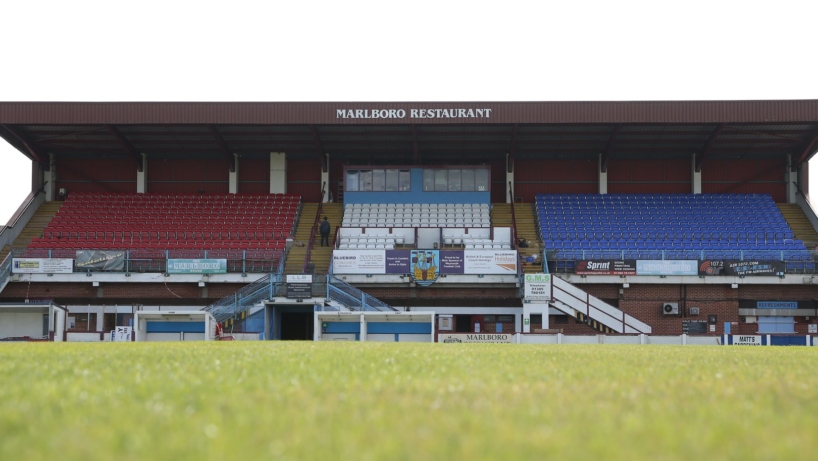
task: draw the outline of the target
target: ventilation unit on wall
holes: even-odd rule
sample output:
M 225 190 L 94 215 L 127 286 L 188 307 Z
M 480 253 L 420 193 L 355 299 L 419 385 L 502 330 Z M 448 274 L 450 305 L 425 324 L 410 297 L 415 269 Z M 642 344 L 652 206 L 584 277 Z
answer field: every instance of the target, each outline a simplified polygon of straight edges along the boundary
M 700 314 L 700 310 L 699 307 L 690 307 L 689 311 L 689 315 L 694 316 L 696 316 Z
M 679 307 L 678 303 L 672 303 L 666 302 L 668 303 L 663 303 L 662 311 L 664 315 L 678 315 L 679 313 Z

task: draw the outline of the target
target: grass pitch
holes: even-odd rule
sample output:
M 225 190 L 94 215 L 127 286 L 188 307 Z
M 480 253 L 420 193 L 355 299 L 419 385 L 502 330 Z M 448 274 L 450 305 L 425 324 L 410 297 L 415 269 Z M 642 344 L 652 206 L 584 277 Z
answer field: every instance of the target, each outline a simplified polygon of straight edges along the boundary
M 722 347 L 433 344 L 219 342 L 214 343 L 42 344 L 0 344 L 0 460 L 308 459 L 467 460 L 488 459 L 815 459 L 818 443 L 818 347 Z

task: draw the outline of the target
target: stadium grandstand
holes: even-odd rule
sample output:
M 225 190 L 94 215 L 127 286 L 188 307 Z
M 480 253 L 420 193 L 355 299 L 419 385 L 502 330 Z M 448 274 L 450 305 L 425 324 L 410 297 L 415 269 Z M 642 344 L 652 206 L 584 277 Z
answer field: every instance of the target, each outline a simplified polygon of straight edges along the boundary
M 0 234 L 0 337 L 78 341 L 187 338 L 414 341 L 516 341 L 564 335 L 622 337 L 682 336 L 712 341 L 725 335 L 803 337 L 818 333 L 818 288 L 815 283 L 818 218 L 810 202 L 808 163 L 818 149 L 818 101 L 764 101 L 317 103 L 0 103 L 0 136 L 32 161 L 30 194 Z M 320 245 L 323 218 L 330 222 L 329 246 Z

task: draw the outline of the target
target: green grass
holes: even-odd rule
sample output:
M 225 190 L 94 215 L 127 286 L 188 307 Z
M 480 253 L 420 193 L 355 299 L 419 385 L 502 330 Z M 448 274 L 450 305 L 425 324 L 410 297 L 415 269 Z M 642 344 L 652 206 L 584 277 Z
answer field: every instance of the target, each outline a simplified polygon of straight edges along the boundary
M 343 460 L 611 459 L 815 459 L 818 448 L 818 348 L 791 347 L 555 346 L 423 344 L 235 342 L 231 343 L 67 344 L 0 344 L 0 460 L 308 459 Z

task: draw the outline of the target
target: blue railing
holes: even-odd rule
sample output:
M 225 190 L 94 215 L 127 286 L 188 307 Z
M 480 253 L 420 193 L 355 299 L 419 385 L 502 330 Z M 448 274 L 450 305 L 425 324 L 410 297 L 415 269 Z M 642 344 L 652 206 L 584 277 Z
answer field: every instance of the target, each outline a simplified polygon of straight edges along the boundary
M 218 322 L 234 317 L 249 309 L 258 303 L 266 299 L 271 299 L 277 291 L 276 288 L 280 286 L 282 277 L 280 274 L 269 274 L 252 283 L 245 286 L 228 296 L 201 309 L 212 314 Z
M 327 280 L 327 299 L 337 302 L 353 310 L 370 311 L 398 311 L 395 308 L 365 293 L 359 289 L 340 280 L 332 275 L 328 275 Z

